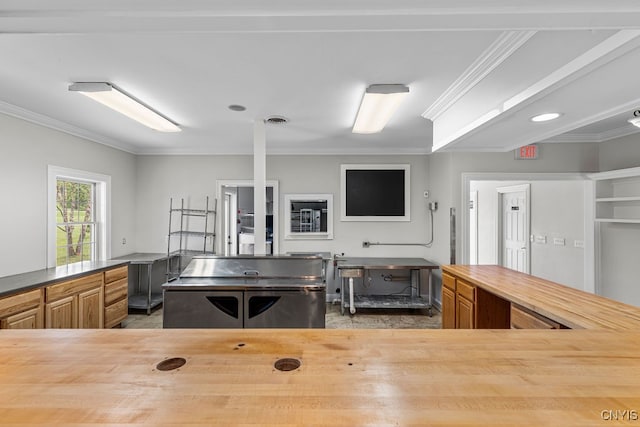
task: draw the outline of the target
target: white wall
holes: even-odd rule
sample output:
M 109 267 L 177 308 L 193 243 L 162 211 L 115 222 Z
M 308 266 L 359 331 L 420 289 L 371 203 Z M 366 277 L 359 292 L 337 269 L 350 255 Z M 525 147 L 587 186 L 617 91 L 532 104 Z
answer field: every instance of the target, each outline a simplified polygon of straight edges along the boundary
M 5 115 L 0 114 L 0 180 L 6 188 L 0 209 L 0 277 L 46 268 L 47 222 L 47 166 L 51 165 L 88 171 L 111 176 L 112 181 L 112 257 L 135 251 L 134 239 L 135 197 L 135 156 L 130 154 Z M 121 245 L 122 238 L 127 238 L 127 245 Z
M 427 242 L 426 203 L 422 195 L 426 185 L 427 175 L 426 156 L 267 156 L 267 179 L 279 181 L 279 204 L 281 208 L 279 223 L 280 252 L 297 251 L 328 251 L 342 253 L 353 256 L 422 256 L 421 250 L 409 247 L 381 247 L 362 248 L 362 240 L 388 242 Z M 194 208 L 208 195 L 213 198 L 216 191 L 216 180 L 231 179 L 252 179 L 252 156 L 140 156 L 137 163 L 137 237 L 140 252 L 161 252 L 166 250 L 166 241 L 169 197 L 186 197 Z M 411 222 L 340 222 L 340 167 L 341 163 L 411 163 Z M 282 240 L 284 225 L 282 212 L 284 195 L 290 193 L 334 193 L 334 240 Z
M 547 236 L 547 243 L 532 242 L 531 247 L 531 274 L 579 289 L 584 289 L 584 249 L 574 247 L 575 240 L 584 240 L 584 183 L 580 181 L 529 181 L 531 186 L 531 234 L 535 236 Z M 524 183 L 521 181 L 473 181 L 470 186 L 472 190 L 478 190 L 478 212 L 480 228 L 478 233 L 479 249 L 479 264 L 497 264 L 497 225 L 498 205 L 497 188 Z M 552 244 L 554 238 L 565 238 L 565 245 L 561 246 Z
M 515 173 L 590 172 L 598 170 L 598 161 L 599 147 L 596 143 L 574 144 L 541 144 L 539 160 L 515 160 L 513 152 L 497 153 L 433 153 L 428 157 L 429 171 L 429 184 L 433 200 L 439 200 L 441 213 L 436 220 L 437 233 L 443 237 L 435 241 L 431 249 L 426 250 L 425 257 L 441 264 L 450 264 L 450 255 L 449 234 L 450 230 L 448 212 L 452 206 L 456 211 L 456 221 L 455 225 L 457 233 L 456 256 L 457 263 L 461 263 L 462 247 L 460 238 L 462 197 L 462 173 L 482 173 L 506 172 Z M 434 296 L 440 300 L 440 271 L 435 276 Z
M 347 256 L 402 257 L 424 257 L 424 249 L 420 247 L 386 246 L 361 247 L 364 240 L 376 242 L 427 242 L 427 207 L 423 195 L 428 177 L 427 156 L 279 156 L 267 156 L 267 179 L 279 181 L 279 252 L 320 252 L 343 253 Z M 251 156 L 139 156 L 137 164 L 137 175 L 136 186 L 137 234 L 138 250 L 142 252 L 166 252 L 166 236 L 168 228 L 168 206 L 170 197 L 185 197 L 192 206 L 197 208 L 206 195 L 215 197 L 217 180 L 233 180 L 252 179 L 253 162 Z M 340 222 L 340 165 L 347 163 L 364 163 L 411 164 L 411 222 Z M 284 195 L 290 193 L 329 193 L 334 195 L 334 240 L 283 240 L 284 220 Z M 328 293 L 333 293 L 335 284 L 331 281 Z

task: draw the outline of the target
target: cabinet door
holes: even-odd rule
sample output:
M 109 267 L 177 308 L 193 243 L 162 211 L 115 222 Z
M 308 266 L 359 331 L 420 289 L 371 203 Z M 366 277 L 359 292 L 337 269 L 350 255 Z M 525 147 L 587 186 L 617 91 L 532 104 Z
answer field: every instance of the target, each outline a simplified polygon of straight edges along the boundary
M 442 289 L 442 329 L 456 329 L 456 312 L 455 293 L 448 288 L 443 286 Z
M 102 287 L 101 287 L 78 293 L 78 327 L 82 329 L 91 328 L 104 328 L 104 300 Z
M 0 328 L 5 329 L 42 329 L 44 324 L 43 319 L 44 317 L 42 307 L 37 307 L 8 317 L 1 320 Z
M 127 318 L 128 314 L 128 308 L 127 299 L 123 299 L 119 301 L 109 305 L 105 306 L 104 327 L 107 328 L 111 328 L 119 324 Z
M 78 323 L 77 312 L 77 296 L 69 296 L 46 304 L 46 314 L 45 318 L 46 328 L 77 328 Z
M 456 307 L 457 321 L 456 325 L 458 329 L 475 329 L 474 312 L 475 308 L 473 303 L 462 297 L 461 298 L 459 294 L 456 303 Z

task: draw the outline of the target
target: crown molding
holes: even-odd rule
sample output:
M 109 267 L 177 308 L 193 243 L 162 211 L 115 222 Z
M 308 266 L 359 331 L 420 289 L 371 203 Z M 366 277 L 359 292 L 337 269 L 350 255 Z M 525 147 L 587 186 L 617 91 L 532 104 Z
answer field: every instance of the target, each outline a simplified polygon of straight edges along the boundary
M 537 31 L 505 31 L 464 71 L 422 115 L 422 117 L 434 121 L 443 113 L 447 110 L 508 58 L 534 35 Z
M 583 134 L 579 133 L 566 133 L 549 138 L 540 142 L 547 143 L 584 143 L 593 142 L 600 143 L 638 133 L 640 129 L 632 125 L 624 126 L 608 130 L 604 132 L 598 133 Z
M 124 143 L 86 130 L 59 120 L 46 116 L 0 100 L 0 113 L 20 119 L 51 129 L 104 145 L 133 154 L 137 154 L 132 146 Z

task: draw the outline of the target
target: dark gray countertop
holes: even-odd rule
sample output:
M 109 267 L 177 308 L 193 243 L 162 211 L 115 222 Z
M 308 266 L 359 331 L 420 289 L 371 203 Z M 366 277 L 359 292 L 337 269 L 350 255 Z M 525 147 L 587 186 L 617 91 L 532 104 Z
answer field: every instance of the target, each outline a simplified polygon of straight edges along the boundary
M 369 257 L 359 258 L 346 257 L 337 259 L 337 269 L 363 269 L 376 270 L 399 269 L 438 269 L 440 265 L 422 258 L 381 258 Z
M 42 287 L 53 283 L 71 279 L 92 273 L 101 271 L 121 265 L 126 265 L 129 261 L 119 260 L 110 260 L 106 261 L 101 261 L 77 263 L 68 266 L 44 269 L 0 278 L 0 297 L 6 296 L 28 290 Z

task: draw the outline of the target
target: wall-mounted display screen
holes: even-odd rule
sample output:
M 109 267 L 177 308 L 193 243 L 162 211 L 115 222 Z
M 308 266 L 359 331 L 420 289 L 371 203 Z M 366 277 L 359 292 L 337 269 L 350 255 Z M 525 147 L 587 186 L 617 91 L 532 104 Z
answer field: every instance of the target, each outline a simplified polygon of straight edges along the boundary
M 341 165 L 342 200 L 341 212 L 343 221 L 409 221 L 410 203 L 410 170 L 409 165 Z

